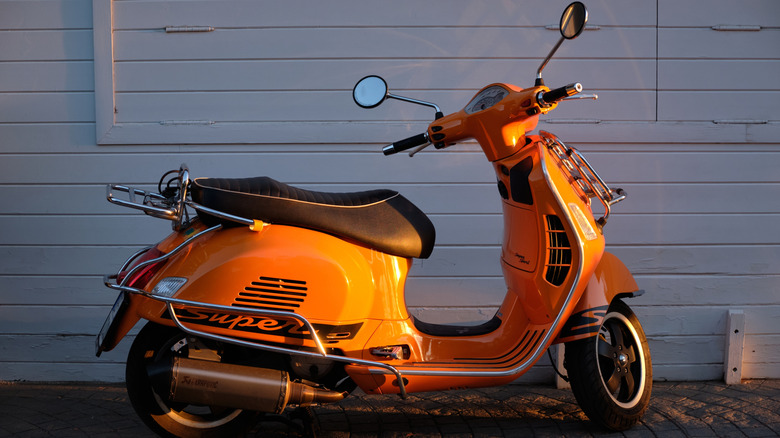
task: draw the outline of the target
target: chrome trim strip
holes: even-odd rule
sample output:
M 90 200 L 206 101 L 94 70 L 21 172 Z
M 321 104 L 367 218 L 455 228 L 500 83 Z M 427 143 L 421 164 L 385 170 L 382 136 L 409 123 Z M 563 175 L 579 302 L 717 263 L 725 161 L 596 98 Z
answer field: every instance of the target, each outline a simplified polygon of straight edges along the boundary
M 562 315 L 572 300 L 573 292 L 577 289 L 584 266 L 583 256 L 579 256 L 579 264 L 573 284 L 558 314 L 531 356 L 521 364 L 511 369 L 500 371 L 456 371 L 413 369 L 399 367 L 399 371 L 406 375 L 442 376 L 461 377 L 504 377 L 519 374 L 537 361 L 547 348 L 553 334 L 562 322 Z M 576 231 L 576 228 L 567 206 L 554 184 L 551 183 L 550 178 L 544 159 L 540 160 L 543 173 L 551 188 L 571 229 Z M 584 253 L 584 244 L 578 233 L 574 232 L 581 255 Z M 369 372 L 376 374 L 383 374 L 382 370 L 373 370 Z
M 150 250 L 154 247 L 152 246 L 148 246 L 138 251 L 129 257 L 123 264 L 118 271 L 118 272 L 122 272 L 123 271 L 138 257 L 142 254 L 149 250 Z

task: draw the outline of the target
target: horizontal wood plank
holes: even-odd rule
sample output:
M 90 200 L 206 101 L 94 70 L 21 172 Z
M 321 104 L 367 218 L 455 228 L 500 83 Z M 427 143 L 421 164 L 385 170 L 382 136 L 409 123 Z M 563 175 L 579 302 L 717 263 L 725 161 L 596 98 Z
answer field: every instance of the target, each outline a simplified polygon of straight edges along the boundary
M 658 120 L 722 121 L 741 120 L 763 123 L 770 120 L 780 121 L 780 91 L 723 91 L 719 92 L 705 91 L 670 91 L 658 93 Z
M 159 180 L 160 175 L 184 162 L 188 164 L 194 175 L 228 175 L 236 178 L 264 175 L 293 184 L 349 183 L 372 182 L 378 184 L 396 183 L 433 184 L 454 183 L 495 184 L 494 172 L 482 153 L 472 152 L 451 153 L 441 152 L 422 153 L 411 159 L 403 155 L 387 158 L 378 153 L 331 153 L 324 150 L 305 154 L 277 153 L 260 156 L 242 153 L 183 153 L 174 157 L 158 153 L 118 154 L 73 154 L 3 155 L 5 170 L 0 176 L 0 184 L 103 184 L 121 182 L 128 184 L 152 184 Z M 780 165 L 780 151 L 754 152 L 714 152 L 706 154 L 687 152 L 675 153 L 627 152 L 619 154 L 594 152 L 587 154 L 588 159 L 606 181 L 625 183 L 689 183 L 734 182 L 747 183 L 776 182 L 776 170 Z M 48 169 L 63 169 L 39 174 L 28 172 L 29 166 Z M 409 134 L 399 133 L 400 139 Z
M 608 251 L 612 252 L 620 258 L 630 269 L 635 274 L 644 274 L 667 275 L 673 274 L 766 275 L 780 274 L 780 249 L 775 245 L 730 246 L 726 245 L 700 246 L 683 246 L 669 245 L 654 247 L 622 246 L 608 247 Z M 691 302 L 695 302 L 695 296 L 690 298 Z
M 683 309 L 690 305 L 705 306 L 733 306 L 738 302 L 740 306 L 758 306 L 773 305 L 777 302 L 774 297 L 773 288 L 777 281 L 777 276 L 745 275 L 726 275 L 718 273 L 711 273 L 706 275 L 697 274 L 671 275 L 658 275 L 646 274 L 636 275 L 636 280 L 640 288 L 646 291 L 645 295 L 631 300 L 631 304 L 635 303 L 642 306 L 679 306 Z
M 780 75 L 780 60 L 775 59 L 763 60 L 684 60 L 658 60 L 658 89 L 665 91 L 681 91 L 685 90 L 698 91 L 731 91 L 742 90 L 767 92 L 780 90 L 780 82 L 776 80 Z M 723 106 L 727 99 L 724 98 Z
M 682 311 L 689 305 L 688 301 L 695 297 L 695 304 L 699 306 L 729 306 L 735 304 L 735 296 L 739 297 L 739 306 L 762 306 L 775 304 L 773 287 L 777 280 L 776 276 L 738 275 L 652 275 L 642 274 L 636 276 L 639 287 L 647 292 L 642 296 L 631 300 L 630 304 L 644 307 L 651 306 L 680 307 Z M 39 276 L 5 275 L 0 277 L 0 287 L 3 303 L 7 305 L 96 305 L 109 306 L 113 304 L 117 293 L 105 287 L 101 276 Z M 411 307 L 439 308 L 466 307 L 499 307 L 506 292 L 506 287 L 502 276 L 489 276 L 471 277 L 467 276 L 439 277 L 419 276 L 415 274 L 407 280 L 405 291 L 406 304 Z M 498 255 L 493 260 L 497 265 Z
M 749 335 L 745 337 L 743 356 L 743 363 L 756 364 L 775 364 L 780 363 L 780 335 L 776 334 L 769 334 L 765 335 Z
M 654 367 L 658 365 L 693 365 L 722 364 L 724 355 L 724 338 L 721 334 L 713 336 L 677 336 L 649 337 L 648 342 Z
M 711 274 L 728 275 L 780 275 L 780 249 L 775 245 L 713 245 L 709 246 L 617 246 L 607 248 L 620 258 L 634 274 L 649 275 Z M 111 246 L 59 246 L 0 246 L 0 275 L 76 275 L 99 276 L 115 272 L 128 257 L 144 245 L 123 247 Z M 498 277 L 502 275 L 501 267 L 498 261 L 500 257 L 500 247 L 474 246 L 436 247 L 430 259 L 416 260 L 410 275 L 428 277 Z M 155 242 L 151 238 L 148 244 Z
M 44 30 L 22 31 L 0 31 L 0 62 L 7 61 L 81 61 L 93 59 L 92 41 L 93 37 L 91 29 L 81 29 L 79 30 Z
M 633 183 L 625 184 L 621 181 L 607 180 L 609 186 L 622 187 L 628 194 L 628 198 L 613 208 L 615 217 L 627 214 L 735 214 L 780 213 L 780 208 L 769 202 L 755 202 L 756 199 L 780 199 L 780 182 L 730 183 L 657 183 L 649 184 Z M 348 184 L 321 183 L 317 184 L 294 184 L 300 188 L 318 191 L 342 193 L 379 189 L 388 189 L 397 191 L 428 214 L 501 214 L 500 197 L 494 183 L 404 184 L 391 183 L 379 184 L 365 182 Z M 14 201 L 0 204 L 0 214 L 19 215 L 108 215 L 116 216 L 137 215 L 141 213 L 111 204 L 105 200 L 106 188 L 102 185 L 0 185 L 0 199 L 9 199 Z M 137 185 L 142 189 L 157 192 L 157 185 Z M 713 206 L 711 199 L 724 199 L 722 203 Z M 459 202 L 465 198 L 469 202 Z
M 125 368 L 124 363 L 99 363 L 86 361 L 81 363 L 58 363 L 54 366 L 50 363 L 9 362 L 3 363 L 0 369 L 0 380 L 10 381 L 51 382 L 124 382 Z
M 108 153 L 155 153 L 164 158 L 161 164 L 170 163 L 171 168 L 178 166 L 187 154 L 219 151 L 223 153 L 273 153 L 284 152 L 307 153 L 321 151 L 336 152 L 362 152 L 379 154 L 386 141 L 392 141 L 424 130 L 428 124 L 390 122 L 350 124 L 340 123 L 271 123 L 250 125 L 234 124 L 229 128 L 219 125 L 189 127 L 191 131 L 179 126 L 145 125 L 151 132 L 135 131 L 129 134 L 112 133 L 110 148 L 96 147 L 95 124 L 60 124 L 46 123 L 24 124 L 0 124 L 0 136 L 6 140 L 1 154 L 35 153 L 39 154 L 56 153 L 66 154 L 95 152 Z M 541 120 L 538 129 L 551 131 L 589 156 L 594 151 L 614 153 L 635 152 L 696 152 L 700 153 L 725 152 L 775 152 L 780 136 L 780 122 L 770 122 L 766 124 L 717 124 L 710 122 L 606 122 L 595 124 L 571 123 L 551 123 Z M 475 142 L 466 142 L 444 151 L 423 153 L 447 153 L 480 150 Z M 146 144 L 122 144 L 132 138 L 150 142 Z M 265 169 L 259 165 L 254 175 L 266 173 Z M 225 140 L 222 133 L 230 129 L 230 140 Z M 192 167 L 198 175 L 207 175 L 204 170 Z M 161 173 L 153 180 L 147 180 L 146 184 L 156 183 Z M 297 141 L 292 140 L 291 132 L 296 132 Z M 280 176 L 284 181 L 295 182 L 288 177 Z M 122 130 L 120 124 L 113 129 Z
M 101 328 L 103 322 L 111 307 L 107 306 L 4 306 L 0 307 L 0 333 L 20 335 L 29 334 L 45 334 L 67 336 L 79 335 L 88 336 L 97 335 Z
M 217 27 L 309 27 L 322 26 L 324 22 L 331 26 L 426 26 L 456 26 L 468 22 L 477 25 L 510 26 L 537 26 L 541 23 L 556 24 L 567 3 L 561 2 L 548 2 L 540 3 L 528 0 L 484 5 L 465 0 L 441 2 L 419 2 L 412 0 L 400 0 L 391 4 L 341 0 L 322 4 L 297 1 L 290 1 L 282 3 L 270 1 L 202 1 L 191 3 L 148 1 L 122 1 L 115 4 L 115 25 L 117 29 L 162 28 L 173 23 L 205 24 Z M 600 25 L 642 26 L 655 25 L 656 8 L 651 4 L 641 0 L 600 0 L 588 2 L 592 23 Z M 298 13 L 305 6 L 307 14 Z
M 391 122 L 367 122 L 348 124 L 344 122 L 270 122 L 195 124 L 116 124 L 101 136 L 99 145 L 224 144 L 327 144 L 386 143 L 419 133 L 426 129 L 431 119 L 426 117 L 425 121 Z M 554 132 L 563 138 L 587 143 L 652 144 L 664 143 L 689 144 L 735 143 L 752 144 L 766 143 L 775 144 L 780 133 L 780 122 L 771 122 L 764 124 L 718 124 L 711 122 L 604 122 L 587 118 L 587 114 L 580 114 L 575 120 L 547 117 L 539 123 L 538 128 Z
M 0 367 L 4 366 L 9 363 L 25 362 L 38 364 L 55 362 L 65 364 L 101 363 L 106 364 L 111 363 L 123 365 L 137 330 L 133 330 L 133 333 L 124 338 L 114 350 L 104 353 L 99 358 L 95 356 L 95 336 L 67 335 L 0 335 L 0 349 L 3 353 Z
M 92 61 L 58 62 L 41 61 L 43 62 L 28 62 L 0 63 L 0 92 L 92 92 L 94 88 L 94 67 Z
M 2 0 L 2 14 L 0 14 L 0 30 L 29 30 L 52 29 L 91 29 L 92 25 L 91 6 L 91 0 L 68 0 L 64 2 L 60 0 Z
M 722 24 L 750 26 L 775 27 L 780 26 L 780 6 L 775 0 L 747 0 L 736 2 L 725 0 L 658 0 L 658 23 L 662 26 L 689 27 L 707 27 Z
M 780 45 L 773 43 L 780 39 L 780 29 L 768 29 L 757 32 L 719 32 L 709 28 L 702 29 L 662 28 L 658 30 L 658 59 L 729 59 L 733 60 L 750 59 L 777 60 L 780 56 Z M 722 20 L 729 21 L 725 16 Z M 712 24 L 724 24 L 722 22 Z
M 94 95 L 90 92 L 73 92 L 71 93 L 0 93 L 0 120 L 11 123 L 35 123 L 44 122 L 67 123 L 94 123 Z
M 642 321 L 642 326 L 648 336 L 706 335 L 721 336 L 725 334 L 727 317 L 730 306 L 689 306 L 683 307 L 645 306 L 632 308 Z M 776 321 L 780 314 L 780 305 L 772 305 L 744 307 L 746 324 L 746 335 L 766 335 L 776 329 Z
M 368 111 L 355 105 L 350 92 L 340 92 L 301 91 L 297 92 L 216 92 L 148 93 L 121 93 L 116 96 L 116 123 L 207 124 L 217 122 L 291 122 L 326 121 L 335 122 L 349 120 L 353 122 L 391 120 L 425 120 L 431 117 L 431 109 L 419 106 L 389 103 L 383 107 Z M 655 93 L 648 91 L 599 91 L 599 105 L 585 102 L 563 106 L 554 114 L 558 118 L 576 118 L 580 116 L 583 108 L 578 105 L 588 105 L 588 117 L 598 120 L 611 121 L 650 121 L 655 119 Z M 436 103 L 447 112 L 456 112 L 474 96 L 474 91 L 422 91 L 414 93 L 415 98 Z
M 540 62 L 536 60 L 514 59 L 494 59 L 483 61 L 454 59 L 404 60 L 368 59 L 362 60 L 350 59 L 273 60 L 176 61 L 140 62 L 120 62 L 115 65 L 116 92 L 227 91 L 315 90 L 335 90 L 350 95 L 355 82 L 366 75 L 375 74 L 383 76 L 394 94 L 411 94 L 430 89 L 472 90 L 473 94 L 481 87 L 495 82 L 510 83 L 527 87 Z M 563 84 L 580 81 L 586 90 L 640 90 L 655 89 L 656 65 L 655 60 L 629 59 L 557 59 L 545 73 L 545 81 L 549 84 Z M 603 70 L 609 70 L 613 74 L 604 76 Z M 487 61 L 490 69 L 482 68 Z
M 65 276 L 42 276 L 2 275 L 0 279 L 0 294 L 3 305 L 38 305 L 42 304 L 51 305 L 93 305 L 112 306 L 119 292 L 112 291 L 105 287 L 101 276 L 83 276 L 79 275 Z
M 543 28 L 491 27 L 470 27 L 467 23 L 462 28 L 411 27 L 400 29 L 393 27 L 347 27 L 218 29 L 212 32 L 184 34 L 168 34 L 158 31 L 114 31 L 114 55 L 116 61 L 163 60 L 277 59 L 388 58 L 392 59 L 503 58 L 523 58 L 544 59 L 559 37 Z M 601 57 L 650 59 L 656 56 L 656 41 L 654 28 L 604 28 L 588 34 L 587 41 L 579 40 L 563 45 L 555 59 Z M 284 41 L 284 44 L 268 44 L 273 41 Z M 535 44 L 517 43 L 536 40 Z
M 780 244 L 780 232 L 772 232 L 773 226 L 780 221 L 780 213 L 747 215 L 741 214 L 654 214 L 650 215 L 618 214 L 612 215 L 605 231 L 609 242 L 614 245 L 713 245 Z M 7 230 L 0 238 L 0 245 L 136 245 L 161 239 L 171 231 L 167 221 L 153 220 L 142 214 L 126 216 L 10 216 L 0 216 L 0 229 Z M 441 246 L 464 245 L 501 245 L 503 233 L 503 220 L 500 214 L 454 214 L 429 215 L 437 231 L 437 244 Z

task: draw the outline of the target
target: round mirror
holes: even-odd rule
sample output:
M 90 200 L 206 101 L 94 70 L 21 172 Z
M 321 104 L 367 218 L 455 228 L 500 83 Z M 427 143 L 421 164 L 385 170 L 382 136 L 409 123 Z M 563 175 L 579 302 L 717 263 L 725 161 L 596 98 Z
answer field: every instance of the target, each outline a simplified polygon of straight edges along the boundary
M 578 1 L 570 4 L 565 10 L 560 21 L 560 31 L 563 38 L 569 39 L 573 39 L 580 35 L 584 29 L 587 22 L 588 16 L 586 8 L 584 4 Z
M 375 75 L 371 75 L 363 78 L 356 84 L 353 90 L 353 99 L 358 105 L 364 108 L 373 108 L 379 105 L 385 100 L 388 90 L 387 84 L 383 78 Z

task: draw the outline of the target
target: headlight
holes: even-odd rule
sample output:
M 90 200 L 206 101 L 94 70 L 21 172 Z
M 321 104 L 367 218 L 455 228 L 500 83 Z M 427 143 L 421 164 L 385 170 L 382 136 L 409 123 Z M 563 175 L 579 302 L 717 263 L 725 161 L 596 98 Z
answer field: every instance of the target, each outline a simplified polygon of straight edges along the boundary
M 168 277 L 159 281 L 152 291 L 152 294 L 171 298 L 187 281 L 187 278 L 177 277 Z

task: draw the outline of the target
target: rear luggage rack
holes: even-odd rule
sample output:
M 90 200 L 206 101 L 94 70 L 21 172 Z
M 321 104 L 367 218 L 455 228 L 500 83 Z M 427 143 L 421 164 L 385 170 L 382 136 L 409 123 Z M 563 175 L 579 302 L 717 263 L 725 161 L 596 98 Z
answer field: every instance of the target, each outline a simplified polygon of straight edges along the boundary
M 174 200 L 167 198 L 160 194 L 147 191 L 131 187 L 115 184 L 107 185 L 107 200 L 114 204 L 144 211 L 148 215 L 159 218 L 173 221 L 177 221 L 181 218 L 176 208 L 172 206 L 174 204 Z M 128 194 L 127 200 L 118 198 L 117 192 Z M 138 198 L 141 198 L 140 203 Z
M 179 169 L 168 172 L 161 178 L 158 188 L 162 193 L 157 193 L 117 184 L 107 185 L 107 200 L 114 204 L 140 210 L 151 216 L 172 221 L 172 228 L 177 231 L 186 227 L 190 222 L 186 207 L 186 203 L 190 181 L 188 167 L 183 163 Z M 177 173 L 176 177 L 168 180 L 165 191 L 162 189 L 163 179 L 173 173 Z M 128 198 L 124 199 L 117 197 L 117 193 L 126 193 Z
M 111 184 L 107 186 L 107 200 L 114 204 L 139 210 L 153 217 L 169 220 L 173 222 L 172 228 L 176 231 L 186 228 L 191 222 L 187 207 L 224 219 L 250 226 L 255 224 L 253 220 L 229 214 L 202 206 L 189 200 L 189 192 L 190 182 L 189 171 L 186 164 L 182 164 L 179 169 L 170 171 L 163 175 L 158 187 L 161 194 L 119 184 Z M 165 177 L 174 173 L 179 174 L 167 181 L 165 189 L 161 188 Z

